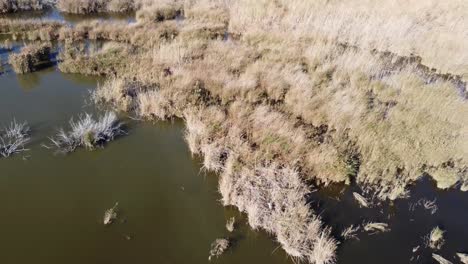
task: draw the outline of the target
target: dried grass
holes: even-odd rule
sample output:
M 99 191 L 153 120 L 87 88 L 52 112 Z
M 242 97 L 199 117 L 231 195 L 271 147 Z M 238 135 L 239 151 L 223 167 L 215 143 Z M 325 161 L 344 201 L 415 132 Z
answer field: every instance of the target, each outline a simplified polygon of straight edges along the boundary
M 54 1 L 46 0 L 0 0 L 0 14 L 8 13 L 12 13 L 22 11 L 33 11 L 43 10 L 52 6 L 53 2 Z
M 389 232 L 390 230 L 387 223 L 369 222 L 363 225 L 363 229 L 371 234 L 383 233 L 384 232 Z
M 83 147 L 89 150 L 93 150 L 97 147 L 103 147 L 105 143 L 113 140 L 118 136 L 125 134 L 124 130 L 122 128 L 123 123 L 119 122 L 115 113 L 111 112 L 107 112 L 96 120 L 94 120 L 92 116 L 87 113 L 79 117 L 78 121 L 70 120 L 70 131 L 66 133 L 64 129 L 60 129 L 55 137 L 50 139 L 52 143 L 60 153 L 67 153 L 72 152 L 79 147 Z
M 226 224 L 226 228 L 229 232 L 233 232 L 235 228 L 235 224 L 236 222 L 235 217 L 231 217 L 227 222 Z
M 341 236 L 344 240 L 357 239 L 358 239 L 357 234 L 361 227 L 359 225 L 357 226 L 351 225 L 342 231 Z
M 215 257 L 217 258 L 218 257 L 221 255 L 229 248 L 230 244 L 229 240 L 227 239 L 221 238 L 223 239 L 217 239 L 211 244 L 211 248 L 209 254 L 208 260 L 211 261 L 212 258 Z
M 63 12 L 75 14 L 88 14 L 92 13 L 113 12 L 129 12 L 135 10 L 135 5 L 134 0 L 58 0 L 56 5 L 59 10 Z
M 6 127 L 0 130 L 0 157 L 6 158 L 12 155 L 26 151 L 25 145 L 30 141 L 29 133 L 30 129 L 26 122 L 22 123 L 18 123 L 14 120 Z
M 456 255 L 459 257 L 460 261 L 464 264 L 468 264 L 468 254 L 462 253 L 457 253 Z
M 438 227 L 434 227 L 436 228 L 433 228 L 427 237 L 427 245 L 431 248 L 435 250 L 440 250 L 444 244 L 445 242 L 444 235 L 445 231 Z
M 437 261 L 440 264 L 454 264 L 448 260 L 437 254 L 433 253 L 432 255 L 433 259 Z
M 9 61 L 14 71 L 18 74 L 23 74 L 32 72 L 36 71 L 43 65 L 50 63 L 51 61 L 50 57 L 51 47 L 49 44 L 33 44 L 26 46 L 22 49 L 20 53 L 16 54 L 11 54 L 9 57 Z

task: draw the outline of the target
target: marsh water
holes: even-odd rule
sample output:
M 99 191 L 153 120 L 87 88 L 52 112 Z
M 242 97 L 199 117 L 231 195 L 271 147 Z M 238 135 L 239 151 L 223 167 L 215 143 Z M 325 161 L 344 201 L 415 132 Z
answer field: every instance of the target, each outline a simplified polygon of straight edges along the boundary
M 0 76 L 0 125 L 5 125 L 14 119 L 28 122 L 32 130 L 32 139 L 27 152 L 7 159 L 0 159 L 0 263 L 11 264 L 42 263 L 98 264 L 105 263 L 208 263 L 209 246 L 216 238 L 229 237 L 234 245 L 213 263 L 230 263 L 287 264 L 294 263 L 268 233 L 250 230 L 246 222 L 246 217 L 234 209 L 221 207 L 217 190 L 217 175 L 201 172 L 200 159 L 191 156 L 183 139 L 184 128 L 182 121 L 148 123 L 136 121 L 122 115 L 129 134 L 95 151 L 79 150 L 68 155 L 57 154 L 43 146 L 59 127 L 67 127 L 69 119 L 86 112 L 96 115 L 104 112 L 88 102 L 89 94 L 102 79 L 60 73 L 53 67 L 32 74 L 15 75 L 6 64 L 8 54 L 6 50 L 0 50 L 5 73 Z M 391 232 L 372 235 L 363 232 L 358 234 L 359 239 L 342 242 L 338 249 L 338 263 L 351 264 L 436 263 L 430 256 L 433 251 L 424 246 L 424 238 L 435 225 L 446 230 L 446 243 L 437 253 L 457 264 L 455 253 L 468 251 L 468 194 L 453 190 L 438 191 L 430 180 L 424 179 L 412 186 L 410 198 L 371 208 L 359 208 L 351 194 L 357 187 L 336 186 L 312 193 L 310 197 L 311 206 L 333 230 L 333 235 L 338 238 L 342 229 L 352 224 L 358 225 L 366 221 L 389 222 Z M 120 203 L 118 221 L 108 227 L 102 224 L 104 211 L 112 207 L 116 202 Z M 436 201 L 439 209 L 433 214 L 421 206 L 410 211 L 410 205 L 422 198 Z M 232 216 L 236 217 L 238 225 L 233 233 L 226 232 L 225 223 Z M 422 246 L 415 252 L 411 252 L 416 246 Z

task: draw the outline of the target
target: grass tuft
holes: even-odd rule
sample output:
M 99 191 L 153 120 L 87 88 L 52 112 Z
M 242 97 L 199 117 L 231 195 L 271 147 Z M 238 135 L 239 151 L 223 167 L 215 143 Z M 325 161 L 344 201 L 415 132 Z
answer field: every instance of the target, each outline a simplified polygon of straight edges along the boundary
M 79 147 L 83 147 L 89 150 L 93 150 L 97 147 L 103 147 L 105 143 L 114 140 L 117 136 L 124 135 L 125 131 L 122 129 L 123 123 L 120 122 L 114 112 L 107 112 L 96 120 L 90 115 L 86 113 L 78 118 L 78 121 L 70 120 L 70 131 L 68 132 L 62 129 L 59 130 L 56 136 L 50 139 L 52 143 L 60 153 L 67 153 L 72 152 Z
M 16 54 L 11 54 L 9 57 L 9 61 L 14 71 L 18 74 L 23 74 L 33 72 L 38 70 L 42 67 L 46 66 L 51 63 L 50 54 L 51 50 L 51 46 L 48 44 L 31 44 L 23 48 L 20 53 Z
M 26 151 L 25 146 L 30 140 L 29 134 L 30 130 L 29 126 L 26 122 L 22 123 L 17 123 L 16 120 L 11 122 L 9 126 L 0 129 L 0 156 L 5 158 L 18 153 Z

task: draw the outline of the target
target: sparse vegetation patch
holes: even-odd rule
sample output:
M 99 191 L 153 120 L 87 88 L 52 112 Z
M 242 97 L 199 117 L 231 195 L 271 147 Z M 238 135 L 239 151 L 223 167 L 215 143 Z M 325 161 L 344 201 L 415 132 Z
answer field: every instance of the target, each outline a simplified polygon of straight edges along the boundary
M 118 136 L 124 135 L 125 133 L 122 127 L 124 125 L 118 120 L 117 115 L 113 112 L 106 112 L 105 114 L 97 119 L 95 119 L 89 114 L 85 114 L 79 117 L 77 121 L 70 120 L 70 131 L 65 131 L 64 129 L 60 129 L 56 136 L 50 139 L 59 152 L 68 153 L 73 151 L 79 147 L 83 147 L 89 150 L 93 150 L 97 147 L 102 147 L 106 143 L 113 140 Z
M 0 0 L 0 14 L 5 13 L 9 13 L 21 11 L 42 10 L 48 8 L 53 5 L 53 1 L 51 0 Z
M 9 62 L 15 72 L 19 74 L 23 74 L 33 72 L 38 70 L 42 66 L 48 65 L 51 61 L 50 57 L 51 47 L 49 44 L 31 44 L 23 48 L 20 53 L 16 54 L 11 54 L 9 57 Z
M 26 151 L 25 145 L 30 141 L 29 133 L 30 129 L 26 122 L 22 123 L 18 123 L 14 120 L 10 125 L 0 130 L 0 157 L 6 158 L 18 153 Z
M 60 11 L 68 13 L 79 14 L 101 13 L 104 12 L 129 12 L 134 10 L 135 5 L 133 0 L 57 0 L 57 7 Z

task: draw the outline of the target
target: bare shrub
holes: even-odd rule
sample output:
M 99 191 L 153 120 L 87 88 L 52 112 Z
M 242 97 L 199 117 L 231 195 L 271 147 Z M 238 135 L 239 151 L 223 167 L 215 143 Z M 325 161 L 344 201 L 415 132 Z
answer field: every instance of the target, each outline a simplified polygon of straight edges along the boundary
M 9 62 L 16 73 L 20 74 L 29 73 L 35 71 L 39 69 L 41 65 L 46 65 L 44 64 L 50 63 L 50 53 L 51 49 L 50 45 L 46 44 L 39 44 L 41 45 L 34 44 L 26 46 L 22 49 L 20 53 L 16 54 L 11 54 L 9 57 Z
M 97 147 L 102 147 L 106 143 L 113 140 L 116 137 L 125 134 L 124 130 L 122 128 L 123 123 L 119 122 L 115 113 L 111 112 L 106 112 L 105 114 L 96 120 L 94 120 L 92 116 L 87 113 L 79 117 L 78 121 L 76 123 L 72 118 L 70 121 L 70 131 L 66 133 L 64 129 L 60 129 L 56 136 L 50 139 L 59 152 L 66 153 L 72 152 L 79 147 L 83 147 L 89 150 L 93 150 Z
M 16 120 L 11 122 L 9 126 L 0 129 L 0 155 L 5 158 L 18 153 L 26 151 L 25 146 L 30 140 L 29 134 L 30 128 L 26 122 L 22 123 L 17 123 Z
M 211 247 L 208 259 L 210 262 L 213 257 L 218 257 L 221 255 L 229 248 L 230 244 L 229 240 L 224 238 L 220 239 L 216 239 L 211 245 Z

